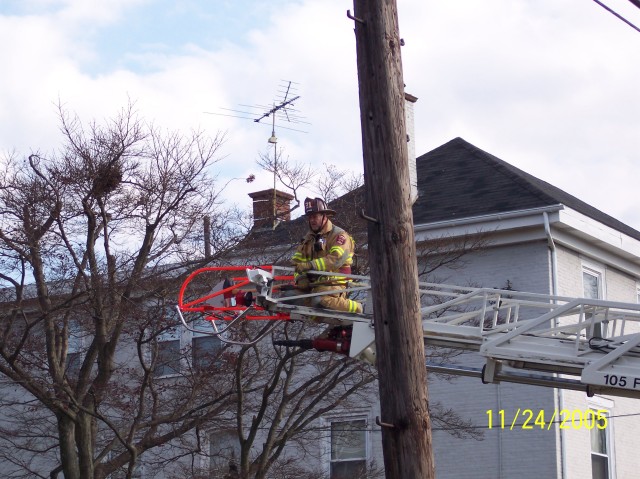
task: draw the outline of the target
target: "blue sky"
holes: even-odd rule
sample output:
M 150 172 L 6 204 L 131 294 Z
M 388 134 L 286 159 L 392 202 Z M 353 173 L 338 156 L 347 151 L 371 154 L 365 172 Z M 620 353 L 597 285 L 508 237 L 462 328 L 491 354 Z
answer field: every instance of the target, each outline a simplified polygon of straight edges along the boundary
M 267 152 L 270 125 L 262 127 L 250 121 L 204 113 L 239 108 L 239 104 L 271 104 L 283 79 L 298 82 L 298 108 L 311 124 L 301 133 L 275 128 L 285 156 L 318 169 L 332 163 L 358 172 L 362 170 L 354 28 L 345 11 L 354 7 L 349 0 L 212 1 L 208 0 L 0 0 L 0 144 L 0 154 L 54 151 L 60 142 L 55 105 L 59 101 L 86 121 L 110 118 L 132 98 L 141 116 L 167 129 L 202 129 L 210 135 L 226 131 L 219 174 L 222 180 L 258 174 L 254 185 L 234 183 L 226 195 L 229 201 L 249 208 L 248 192 L 271 187 L 272 178 L 254 165 L 259 154 Z M 415 97 L 416 151 L 420 155 L 458 136 L 639 229 L 640 217 L 635 198 L 640 147 L 640 62 L 640 34 L 589 0 L 398 0 L 405 85 Z M 607 4 L 640 26 L 640 11 L 627 0 L 604 0 Z

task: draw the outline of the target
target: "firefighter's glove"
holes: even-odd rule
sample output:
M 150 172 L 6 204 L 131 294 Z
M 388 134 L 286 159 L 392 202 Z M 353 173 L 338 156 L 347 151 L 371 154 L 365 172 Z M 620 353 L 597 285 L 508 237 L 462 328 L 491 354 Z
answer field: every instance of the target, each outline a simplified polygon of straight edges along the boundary
M 310 262 L 299 262 L 301 263 L 296 263 L 295 268 L 295 272 L 298 273 L 302 273 L 312 269 L 312 263 Z
M 309 290 L 310 288 L 310 282 L 308 277 L 307 274 L 300 274 L 296 279 L 296 287 L 301 290 Z

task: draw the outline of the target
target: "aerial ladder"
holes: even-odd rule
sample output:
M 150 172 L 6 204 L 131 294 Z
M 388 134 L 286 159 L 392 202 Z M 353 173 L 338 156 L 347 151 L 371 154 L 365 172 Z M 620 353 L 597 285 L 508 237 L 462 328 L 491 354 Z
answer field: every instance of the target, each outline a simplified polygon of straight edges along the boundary
M 476 352 L 483 361 L 482 367 L 425 362 L 430 371 L 481 378 L 484 383 L 510 382 L 584 391 L 589 395 L 604 394 L 640 398 L 640 304 L 547 295 L 489 288 L 474 288 L 432 283 L 419 283 L 423 336 L 426 345 Z M 373 317 L 370 313 L 356 314 L 307 306 L 309 299 L 334 292 L 302 293 L 293 288 L 293 268 L 277 266 L 222 266 L 199 269 L 187 277 L 180 290 L 177 307 L 179 317 L 185 327 L 197 332 L 216 336 L 223 342 L 234 344 L 254 344 L 273 334 L 282 321 L 305 320 L 330 324 L 325 334 L 318 338 L 301 340 L 275 339 L 276 345 L 334 352 L 374 364 L 376 355 Z M 366 276 L 311 271 L 319 282 L 340 279 L 347 282 L 345 293 L 356 299 L 365 299 L 371 290 L 370 279 Z M 230 333 L 240 323 L 254 320 L 271 322 L 254 337 L 240 341 Z M 212 328 L 196 329 L 191 317 L 195 314 L 209 321 Z

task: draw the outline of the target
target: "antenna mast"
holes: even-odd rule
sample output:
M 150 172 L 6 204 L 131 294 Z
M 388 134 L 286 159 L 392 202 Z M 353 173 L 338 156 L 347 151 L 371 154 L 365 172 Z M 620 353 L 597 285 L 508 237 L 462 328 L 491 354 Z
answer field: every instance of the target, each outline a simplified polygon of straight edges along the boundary
M 270 107 L 263 105 L 239 105 L 248 108 L 261 110 L 263 113 L 255 119 L 255 112 L 238 110 L 226 108 L 219 108 L 231 113 L 221 113 L 205 112 L 203 113 L 247 119 L 251 119 L 256 123 L 266 124 L 260 120 L 271 117 L 272 134 L 267 143 L 274 145 L 274 151 L 273 172 L 274 176 L 273 185 L 274 194 L 273 199 L 273 228 L 277 227 L 277 208 L 276 204 L 277 200 L 276 190 L 277 178 L 277 143 L 278 139 L 275 134 L 276 116 L 283 122 L 294 124 L 309 124 L 298 112 L 294 107 L 294 102 L 300 98 L 300 94 L 294 96 L 297 83 L 286 80 L 282 80 L 279 86 L 278 94 Z M 279 125 L 279 128 L 306 133 L 306 131 L 294 128 Z
M 275 134 L 275 130 L 276 114 L 281 111 L 285 120 L 291 123 L 290 112 L 290 108 L 296 100 L 300 98 L 300 94 L 290 98 L 289 96 L 292 91 L 292 81 L 287 81 L 280 100 L 278 104 L 274 103 L 272 108 L 253 121 L 258 123 L 263 119 L 271 116 L 272 120 L 272 134 L 267 142 L 274 145 L 273 176 L 273 201 L 272 205 L 273 223 L 274 230 L 278 224 L 277 215 L 277 195 L 276 191 L 277 181 L 277 138 Z

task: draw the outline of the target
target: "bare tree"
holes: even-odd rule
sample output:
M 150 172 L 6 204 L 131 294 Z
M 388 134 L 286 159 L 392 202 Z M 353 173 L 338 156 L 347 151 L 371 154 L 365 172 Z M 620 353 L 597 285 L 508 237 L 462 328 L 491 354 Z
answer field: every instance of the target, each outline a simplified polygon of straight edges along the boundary
M 128 478 L 132 476 L 138 456 L 180 437 L 207 419 L 222 414 L 234 403 L 233 384 L 219 379 L 207 382 L 203 375 L 167 381 L 155 378 L 157 338 L 168 326 L 162 322 L 164 302 L 178 268 L 170 266 L 186 258 L 193 261 L 204 215 L 220 219 L 225 215 L 211 170 L 218 161 L 217 153 L 224 137 L 209 138 L 197 131 L 188 136 L 161 131 L 138 120 L 131 105 L 104 126 L 92 122 L 87 128 L 75 117 L 59 109 L 64 146 L 56 155 L 32 154 L 23 161 L 13 156 L 4 160 L 4 174 L 0 180 L 0 275 L 3 301 L 0 336 L 0 373 L 2 377 L 2 457 L 11 465 L 4 473 L 5 477 L 32 477 L 101 478 L 124 467 Z M 234 243 L 234 230 L 220 236 L 218 252 Z
M 332 164 L 323 164 L 323 169 L 314 171 L 309 164 L 302 164 L 294 162 L 289 158 L 285 158 L 283 148 L 276 152 L 275 158 L 268 153 L 260 155 L 256 163 L 263 170 L 274 175 L 279 186 L 293 195 L 295 204 L 291 209 L 292 212 L 299 207 L 301 191 L 306 190 L 310 191 L 322 198 L 328 203 L 349 192 L 357 189 L 362 186 L 364 182 L 362 174 L 357 174 L 349 170 L 343 170 Z
M 187 137 L 143 124 L 130 106 L 105 125 L 91 123 L 86 127 L 75 117 L 59 109 L 64 146 L 56 155 L 32 154 L 23 161 L 14 156 L 4 159 L 6 173 L 0 180 L 0 320 L 0 458 L 6 478 L 57 477 L 75 478 L 134 477 L 142 462 L 150 473 L 162 470 L 165 476 L 211 476 L 211 455 L 219 460 L 225 454 L 210 447 L 210 432 L 231 430 L 238 442 L 237 466 L 242 478 L 311 477 L 315 474 L 295 461 L 284 446 L 291 442 L 310 455 L 319 454 L 313 445 L 325 431 L 317 428 L 318 417 L 333 409 L 369 401 L 364 393 L 376 378 L 371 367 L 341 357 L 274 348 L 268 343 L 236 348 L 215 342 L 203 353 L 195 335 L 187 345 L 179 338 L 173 303 L 181 274 L 204 262 L 201 219 L 211 217 L 213 256 L 207 261 L 216 261 L 244 235 L 239 213 L 222 206 L 212 172 L 223 137 L 209 139 L 197 131 Z M 282 327 L 282 334 L 297 336 L 308 330 L 299 323 Z M 242 330 L 260 326 L 243 323 Z
M 371 386 L 375 379 L 375 370 L 368 365 L 340 356 L 310 352 L 304 353 L 301 349 L 275 348 L 263 344 L 250 347 L 243 347 L 237 355 L 236 384 L 238 391 L 235 419 L 235 431 L 239 446 L 238 462 L 241 478 L 263 479 L 273 477 L 276 470 L 291 469 L 293 462 L 298 463 L 298 477 L 305 477 L 314 471 L 310 468 L 305 468 L 306 458 L 320 459 L 319 447 L 321 437 L 329 433 L 319 420 L 328 413 L 337 409 L 348 410 L 354 407 L 370 407 L 373 390 Z M 319 334 L 320 329 L 298 324 L 288 324 L 278 334 L 288 338 L 311 334 Z M 291 449 L 296 453 L 291 456 Z
M 317 174 L 317 172 L 313 171 L 310 165 L 297 163 L 292 162 L 289 158 L 285 158 L 283 149 L 276 150 L 275 156 L 271 156 L 267 153 L 259 155 L 257 162 L 258 166 L 265 171 L 273 174 L 277 182 L 293 195 L 295 204 L 291 209 L 292 211 L 298 208 L 301 201 L 299 197 L 300 192 L 309 185 Z

